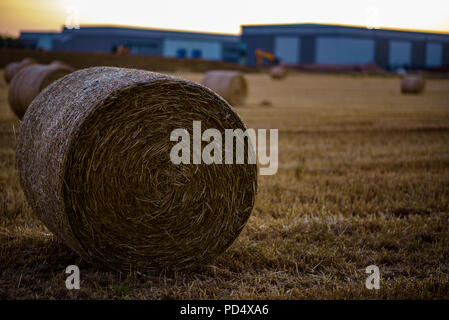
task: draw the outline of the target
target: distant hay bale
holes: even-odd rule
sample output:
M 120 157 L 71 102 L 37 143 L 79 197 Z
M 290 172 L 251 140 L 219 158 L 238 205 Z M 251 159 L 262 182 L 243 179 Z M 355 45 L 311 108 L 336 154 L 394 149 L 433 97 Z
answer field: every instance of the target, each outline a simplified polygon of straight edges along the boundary
M 210 90 L 193 82 L 148 71 L 107 67 L 97 67 L 77 71 L 53 83 L 32 102 L 21 124 L 16 153 L 20 182 L 30 205 L 47 227 L 87 261 L 97 266 L 120 271 L 138 270 L 157 271 L 164 269 L 187 269 L 207 263 L 227 249 L 241 232 L 249 217 L 254 204 L 257 186 L 257 164 L 173 164 L 170 160 L 170 150 L 177 142 L 170 142 L 170 135 L 173 129 L 186 128 L 192 135 L 192 120 L 201 121 L 201 129 L 216 128 L 224 135 L 224 129 L 247 129 L 241 119 L 225 101 Z
M 272 79 L 276 79 L 277 80 L 286 78 L 288 74 L 288 71 L 286 67 L 282 66 L 278 65 L 280 66 L 275 66 L 270 69 L 270 75 Z
M 217 70 L 215 71 L 210 71 L 206 73 L 203 79 L 202 84 L 207 87 L 214 91 L 224 98 L 229 103 L 234 106 L 243 105 L 245 101 L 247 94 L 248 89 L 246 80 L 244 76 L 241 72 L 235 71 L 225 71 Z
M 22 118 L 26 111 L 29 105 L 38 94 L 51 83 L 60 78 L 72 72 L 73 68 L 69 66 L 57 64 L 44 65 L 40 64 L 32 64 L 21 69 L 16 75 L 11 82 L 8 93 L 8 100 L 11 108 L 18 117 Z
M 71 72 L 75 71 L 75 68 L 74 68 L 67 64 L 59 60 L 56 60 L 52 61 L 49 65 L 55 66 L 54 65 L 58 66 L 62 66 L 67 68 L 71 70 L 73 71 Z
M 425 86 L 425 80 L 422 76 L 418 75 L 404 75 L 401 80 L 401 92 L 404 93 L 415 93 L 415 94 L 424 92 Z
M 13 62 L 7 65 L 4 69 L 4 78 L 6 82 L 6 83 L 10 83 L 13 77 L 23 68 L 28 65 L 36 63 L 35 59 L 30 58 L 26 58 L 19 62 Z

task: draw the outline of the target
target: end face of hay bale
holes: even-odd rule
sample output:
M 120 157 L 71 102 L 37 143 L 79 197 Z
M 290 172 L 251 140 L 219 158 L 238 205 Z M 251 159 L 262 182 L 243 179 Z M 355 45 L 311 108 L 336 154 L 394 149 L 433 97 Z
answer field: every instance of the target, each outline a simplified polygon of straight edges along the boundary
M 288 69 L 283 66 L 275 66 L 270 69 L 270 75 L 272 79 L 274 79 L 278 80 L 286 78 L 288 74 Z
M 19 62 L 13 62 L 7 65 L 4 70 L 4 78 L 6 82 L 6 83 L 10 83 L 14 76 L 23 68 L 29 65 L 37 63 L 34 59 L 30 58 L 26 58 Z
M 54 65 L 31 64 L 22 68 L 14 77 L 10 85 L 8 92 L 8 98 L 9 104 L 14 113 L 21 119 L 25 113 L 29 105 L 38 94 L 48 86 L 48 85 L 73 71 L 73 67 L 56 64 Z
M 98 67 L 77 71 L 52 84 L 33 101 L 22 122 L 17 147 L 17 162 L 21 184 L 29 203 L 46 226 L 88 261 L 98 266 L 121 271 L 137 270 L 152 271 L 167 269 L 188 269 L 208 262 L 228 248 L 244 227 L 253 208 L 257 186 L 257 166 L 249 164 L 229 165 L 209 164 L 173 164 L 170 160 L 170 151 L 175 142 L 170 141 L 171 132 L 175 129 L 184 128 L 192 134 L 192 120 L 201 121 L 202 131 L 213 127 L 224 133 L 225 129 L 246 129 L 244 123 L 226 102 L 210 90 L 192 82 L 147 71 L 104 67 Z
M 425 80 L 422 76 L 418 75 L 406 75 L 402 77 L 401 82 L 401 92 L 404 93 L 411 93 L 418 94 L 423 92 L 425 88 Z
M 248 87 L 247 82 L 244 76 L 241 72 L 235 71 L 229 71 L 218 70 L 214 71 L 210 71 L 206 73 L 203 79 L 202 84 L 217 93 L 227 101 L 230 105 L 236 106 L 243 105 L 246 99 L 248 91 Z

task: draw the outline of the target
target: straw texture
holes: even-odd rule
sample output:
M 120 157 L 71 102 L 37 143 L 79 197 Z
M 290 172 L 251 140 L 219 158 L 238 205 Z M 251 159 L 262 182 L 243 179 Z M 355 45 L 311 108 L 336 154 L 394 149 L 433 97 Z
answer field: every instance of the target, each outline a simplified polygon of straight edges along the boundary
M 192 120 L 201 121 L 202 129 L 215 128 L 224 133 L 224 129 L 246 129 L 240 118 L 226 102 L 207 88 L 185 80 L 147 71 L 106 67 L 98 67 L 77 71 L 57 81 L 44 90 L 31 104 L 21 124 L 17 147 L 17 163 L 21 185 L 30 205 L 48 228 L 89 262 L 97 266 L 120 271 L 140 270 L 153 271 L 168 269 L 188 269 L 208 262 L 228 248 L 239 234 L 248 220 L 254 204 L 257 186 L 257 165 L 239 165 L 173 164 L 168 157 L 175 142 L 170 142 L 170 133 L 176 128 L 186 128 L 192 135 Z
M 406 75 L 402 77 L 401 82 L 401 92 L 404 93 L 413 93 L 417 94 L 423 92 L 425 88 L 425 80 L 422 76 L 418 75 Z
M 30 58 L 26 58 L 19 62 L 13 62 L 7 65 L 4 69 L 4 78 L 6 82 L 6 83 L 10 83 L 13 77 L 23 68 L 28 65 L 36 63 L 35 59 Z
M 215 71 L 210 71 L 206 73 L 203 79 L 202 84 L 207 87 L 214 91 L 224 98 L 229 103 L 234 106 L 243 105 L 245 101 L 247 94 L 247 83 L 245 78 L 241 72 L 233 71 L 224 71 L 219 70 Z
M 22 118 L 26 111 L 29 105 L 33 100 L 43 89 L 56 80 L 70 73 L 74 70 L 71 66 L 59 64 L 51 64 L 47 65 L 37 64 L 32 64 L 23 68 L 16 74 L 11 82 L 8 92 L 8 98 L 9 104 L 14 113 L 20 118 Z

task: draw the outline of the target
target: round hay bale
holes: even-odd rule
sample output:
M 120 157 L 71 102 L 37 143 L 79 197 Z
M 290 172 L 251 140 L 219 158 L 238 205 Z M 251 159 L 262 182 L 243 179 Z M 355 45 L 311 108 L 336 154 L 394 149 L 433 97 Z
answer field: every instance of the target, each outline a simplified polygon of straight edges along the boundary
M 13 62 L 7 65 L 4 69 L 4 78 L 6 82 L 6 83 L 10 83 L 13 77 L 23 68 L 28 65 L 36 63 L 35 59 L 30 58 L 26 58 L 19 62 Z
M 243 105 L 245 101 L 247 94 L 247 83 L 245 78 L 241 72 L 235 71 L 219 71 L 210 71 L 206 73 L 203 79 L 202 84 L 209 88 L 217 93 L 226 100 L 233 106 Z
M 51 83 L 60 78 L 72 72 L 73 68 L 68 66 L 56 65 L 51 65 L 33 64 L 22 68 L 16 75 L 11 82 L 8 92 L 8 100 L 12 110 L 21 119 L 25 113 L 29 105 L 38 94 Z
M 286 78 L 288 74 L 288 69 L 283 66 L 282 66 L 278 65 L 280 66 L 275 66 L 270 69 L 270 75 L 272 79 L 276 79 L 277 80 Z
M 201 129 L 216 128 L 224 135 L 224 129 L 247 129 L 241 119 L 223 99 L 203 86 L 186 80 L 147 71 L 109 67 L 95 67 L 74 72 L 50 85 L 32 102 L 21 124 L 16 153 L 20 182 L 30 205 L 47 227 L 91 264 L 119 271 L 139 270 L 150 271 L 170 269 L 187 269 L 207 263 L 227 249 L 241 232 L 249 217 L 254 204 L 257 186 L 257 164 L 173 164 L 170 160 L 170 150 L 177 142 L 169 141 L 172 130 L 185 127 L 192 137 L 192 120 L 201 121 Z
M 402 77 L 401 82 L 401 92 L 404 93 L 413 93 L 417 94 L 423 92 L 425 88 L 425 80 L 422 76 L 418 75 L 406 75 Z

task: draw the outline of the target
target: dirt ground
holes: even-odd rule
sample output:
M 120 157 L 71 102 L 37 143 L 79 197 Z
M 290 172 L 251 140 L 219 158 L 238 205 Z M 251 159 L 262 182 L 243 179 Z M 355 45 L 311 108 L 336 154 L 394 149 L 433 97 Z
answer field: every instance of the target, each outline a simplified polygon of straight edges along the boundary
M 449 80 L 429 80 L 424 95 L 402 95 L 399 90 L 399 77 L 303 74 L 297 73 L 282 81 L 274 81 L 264 74 L 248 74 L 249 96 L 246 106 L 235 108 L 250 128 L 279 128 L 279 171 L 275 176 L 260 176 L 258 198 L 250 220 L 241 235 L 228 251 L 210 265 L 188 273 L 152 276 L 119 274 L 95 269 L 58 241 L 34 216 L 27 204 L 19 184 L 15 167 L 15 137 L 19 129 L 19 122 L 11 112 L 7 102 L 7 88 L 1 73 L 0 92 L 0 299 L 45 298 L 68 299 L 134 299 L 305 299 L 412 299 L 449 298 Z M 65 286 L 65 267 L 72 264 L 80 265 L 81 272 L 81 289 L 68 291 Z M 367 290 L 365 267 L 377 264 L 381 273 L 380 290 Z M 181 77 L 201 82 L 202 74 L 180 73 Z

